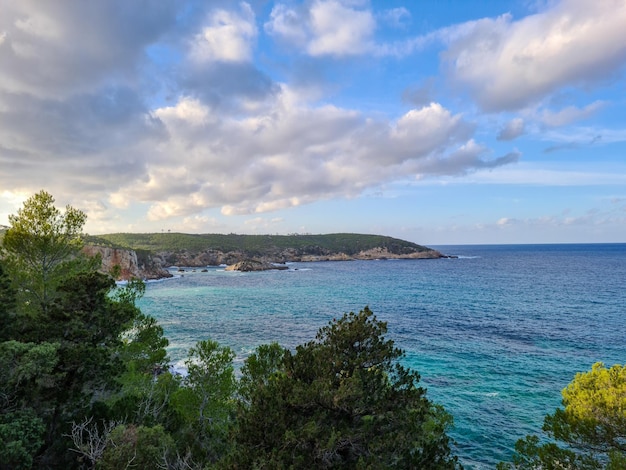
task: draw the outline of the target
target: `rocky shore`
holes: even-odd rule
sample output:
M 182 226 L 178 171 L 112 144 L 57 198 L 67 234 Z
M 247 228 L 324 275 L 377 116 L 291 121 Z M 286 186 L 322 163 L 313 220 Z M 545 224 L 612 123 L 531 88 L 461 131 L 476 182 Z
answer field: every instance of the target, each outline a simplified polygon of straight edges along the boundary
M 126 280 L 134 277 L 147 280 L 173 277 L 167 267 L 176 266 L 194 268 L 203 268 L 209 266 L 227 265 L 226 270 L 241 271 L 257 271 L 275 269 L 286 269 L 285 262 L 347 261 L 352 260 L 418 259 L 435 259 L 448 257 L 438 251 L 431 249 L 406 253 L 395 253 L 384 247 L 380 247 L 361 251 L 351 255 L 341 252 L 327 252 L 307 253 L 297 249 L 270 250 L 262 254 L 252 254 L 241 251 L 232 251 L 226 252 L 210 249 L 195 253 L 183 250 L 178 252 L 138 253 L 135 250 L 88 245 L 82 251 L 91 256 L 100 255 L 102 259 L 102 271 L 110 273 L 114 271 L 115 266 L 119 266 L 120 273 L 119 280 Z
M 265 261 L 253 260 L 249 260 L 244 260 L 228 266 L 224 269 L 227 271 L 232 271 L 249 272 L 254 271 L 277 270 L 285 270 L 289 268 L 283 264 L 278 264 L 272 263 Z

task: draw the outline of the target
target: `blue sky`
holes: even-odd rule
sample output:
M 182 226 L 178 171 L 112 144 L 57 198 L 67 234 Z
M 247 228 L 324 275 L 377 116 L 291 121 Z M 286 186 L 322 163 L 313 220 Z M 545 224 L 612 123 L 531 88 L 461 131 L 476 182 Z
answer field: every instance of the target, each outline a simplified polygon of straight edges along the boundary
M 88 213 L 87 232 L 288 233 L 362 232 L 389 235 L 428 245 L 484 243 L 626 242 L 626 4 L 625 0 L 409 1 L 328 0 L 296 1 L 223 1 L 113 0 L 89 2 L 0 1 L 0 224 L 6 224 L 27 197 L 44 188 L 55 196 L 58 206 L 70 204 Z

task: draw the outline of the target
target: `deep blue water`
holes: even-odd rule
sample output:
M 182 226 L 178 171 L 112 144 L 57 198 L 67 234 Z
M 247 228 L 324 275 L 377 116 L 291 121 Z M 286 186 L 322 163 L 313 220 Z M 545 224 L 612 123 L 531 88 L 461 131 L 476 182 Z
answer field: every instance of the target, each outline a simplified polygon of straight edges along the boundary
M 148 284 L 145 297 L 139 303 L 143 311 L 159 319 L 171 344 L 170 358 L 181 365 L 188 348 L 198 340 L 210 338 L 233 348 L 241 362 L 257 345 L 274 341 L 291 348 L 313 338 L 318 329 L 342 314 L 369 306 L 380 319 L 388 322 L 389 336 L 406 352 L 406 364 L 419 371 L 430 398 L 443 405 L 455 418 L 455 451 L 467 469 L 494 468 L 497 461 L 509 458 L 516 440 L 529 433 L 539 433 L 545 415 L 560 405 L 560 391 L 572 380 L 576 372 L 589 370 L 594 362 L 601 361 L 608 365 L 626 363 L 626 244 L 597 244 L 589 245 L 527 245 L 441 246 L 436 248 L 459 259 L 328 262 L 290 264 L 290 270 L 249 273 L 227 272 L 220 268 L 210 268 L 207 273 L 186 271 L 183 277 Z

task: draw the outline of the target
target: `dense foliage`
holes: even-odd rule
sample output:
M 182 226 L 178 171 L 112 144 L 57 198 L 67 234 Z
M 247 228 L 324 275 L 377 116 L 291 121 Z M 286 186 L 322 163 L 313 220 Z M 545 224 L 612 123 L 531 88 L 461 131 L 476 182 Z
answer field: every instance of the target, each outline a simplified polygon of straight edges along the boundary
M 626 366 L 616 365 L 608 369 L 601 363 L 596 363 L 589 372 L 577 374 L 573 381 L 563 390 L 563 408 L 556 410 L 554 414 L 546 416 L 543 429 L 549 438 L 542 443 L 538 436 L 528 436 L 516 443 L 516 453 L 511 464 L 500 463 L 499 470 L 514 469 L 522 470 L 543 469 L 547 470 L 568 469 L 593 470 L 600 469 L 618 470 L 626 468 Z
M 210 249 L 224 252 L 235 251 L 244 251 L 252 255 L 262 255 L 273 249 L 290 249 L 299 250 L 307 254 L 344 253 L 350 256 L 361 251 L 379 247 L 386 248 L 391 252 L 401 254 L 426 251 L 428 248 L 406 241 L 386 236 L 343 233 L 319 235 L 263 235 L 152 233 L 145 234 L 131 233 L 104 234 L 89 238 L 89 243 L 130 248 L 136 250 L 140 249 L 156 252 L 168 251 L 172 252 L 181 251 L 188 251 L 194 253 Z
M 142 317 L 134 302 L 138 295 L 136 283 L 114 293 L 115 284 L 111 277 L 97 272 L 98 260 L 83 259 L 80 254 L 80 236 L 85 215 L 69 206 L 63 214 L 53 206 L 54 199 L 43 191 L 26 201 L 22 210 L 10 218 L 12 225 L 6 232 L 3 242 L 4 258 L 0 267 L 0 440 L 4 444 L 0 450 L 0 468 L 71 468 L 78 465 L 71 438 L 74 424 L 85 419 L 102 419 L 110 413 L 108 400 L 119 391 L 121 377 L 133 362 L 122 360 L 124 350 L 147 351 L 162 348 L 165 343 L 149 344 L 153 337 L 145 334 L 150 328 L 157 328 L 157 335 L 162 340 L 162 330 L 149 322 L 136 324 Z M 127 341 L 123 334 L 134 328 L 141 330 Z M 153 356 L 165 366 L 165 350 Z
M 286 350 L 281 353 L 276 346 L 258 350 L 247 362 L 243 370 L 244 401 L 240 403 L 234 452 L 229 463 L 234 468 L 401 468 L 453 469 L 458 467 L 457 459 L 450 455 L 449 441 L 446 434 L 451 424 L 451 417 L 427 399 L 425 390 L 417 386 L 419 375 L 397 363 L 402 353 L 391 340 L 384 339 L 386 324 L 377 320 L 370 309 L 366 308 L 357 314 L 351 313 L 321 329 L 315 340 L 297 347 L 295 353 Z
M 2 242 L 2 255 L 17 291 L 19 311 L 29 311 L 35 314 L 45 312 L 57 296 L 59 284 L 75 273 L 92 270 L 94 265 L 78 254 L 82 245 L 81 232 L 87 217 L 83 212 L 68 206 L 63 214 L 54 205 L 54 198 L 48 193 L 42 190 L 27 200 L 17 214 L 8 216 L 11 226 L 4 234 Z

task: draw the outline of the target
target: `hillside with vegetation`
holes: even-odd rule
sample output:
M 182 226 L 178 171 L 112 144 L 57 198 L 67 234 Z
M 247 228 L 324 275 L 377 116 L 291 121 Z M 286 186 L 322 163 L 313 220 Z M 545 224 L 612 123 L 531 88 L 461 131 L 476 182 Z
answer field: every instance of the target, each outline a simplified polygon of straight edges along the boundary
M 318 255 L 343 253 L 349 256 L 354 256 L 361 252 L 376 249 L 381 249 L 397 255 L 433 252 L 430 248 L 407 241 L 386 236 L 350 233 L 342 233 L 315 235 L 306 234 L 282 235 L 205 234 L 165 233 L 114 233 L 87 237 L 86 243 L 106 245 L 148 251 L 155 253 L 164 252 L 185 252 L 196 253 L 208 250 L 224 252 L 244 252 L 251 256 L 265 256 L 278 251 L 291 250 L 304 254 Z
M 99 250 L 105 264 L 107 264 L 112 255 L 118 256 L 121 250 L 130 250 L 136 253 L 137 265 L 146 267 L 135 274 L 142 278 L 159 277 L 165 268 L 173 266 L 184 267 L 200 267 L 224 265 L 230 266 L 251 260 L 268 269 L 274 269 L 275 265 L 290 262 L 389 259 L 429 259 L 445 257 L 437 251 L 408 241 L 385 236 L 348 233 L 317 235 L 250 235 L 228 234 L 138 233 L 119 233 L 85 237 L 85 243 L 91 247 Z

